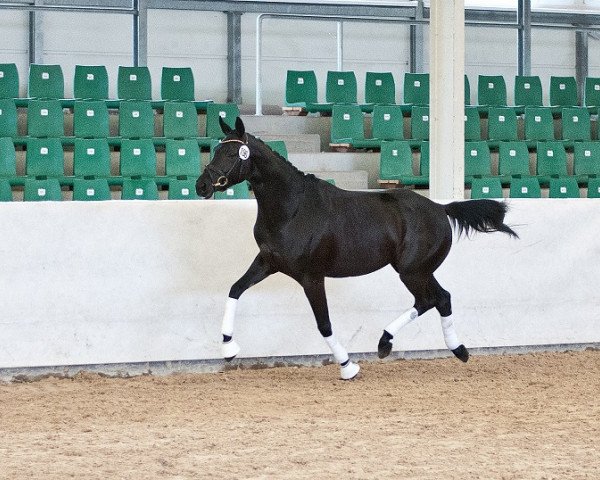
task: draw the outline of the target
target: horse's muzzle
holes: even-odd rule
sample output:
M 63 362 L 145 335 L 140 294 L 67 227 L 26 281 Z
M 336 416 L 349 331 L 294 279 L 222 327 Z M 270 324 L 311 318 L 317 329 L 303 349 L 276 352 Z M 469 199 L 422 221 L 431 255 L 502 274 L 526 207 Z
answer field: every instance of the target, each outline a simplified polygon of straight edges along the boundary
M 214 189 L 211 182 L 209 177 L 203 173 L 196 182 L 196 191 L 197 195 L 206 199 L 212 196 L 214 192 Z

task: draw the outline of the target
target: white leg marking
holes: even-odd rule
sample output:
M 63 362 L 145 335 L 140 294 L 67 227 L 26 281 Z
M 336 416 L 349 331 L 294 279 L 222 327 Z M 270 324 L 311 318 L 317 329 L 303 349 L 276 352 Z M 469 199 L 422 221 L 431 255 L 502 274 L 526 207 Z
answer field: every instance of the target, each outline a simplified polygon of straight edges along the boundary
M 333 353 L 335 359 L 340 365 L 341 379 L 348 380 L 354 378 L 358 374 L 360 369 L 359 365 L 350 361 L 346 350 L 337 340 L 334 335 L 327 337 L 323 337 Z
M 441 322 L 444 339 L 448 349 L 453 350 L 459 347 L 460 343 L 458 339 L 456 331 L 453 324 L 453 320 L 451 315 L 447 317 L 441 317 Z
M 226 305 L 222 323 L 222 335 L 233 336 L 234 324 L 235 317 L 237 304 L 238 300 L 233 298 L 228 298 Z
M 385 331 L 386 331 L 394 337 L 400 329 L 409 323 L 413 321 L 418 317 L 418 313 L 415 308 L 411 308 L 411 309 L 405 312 L 385 327 Z

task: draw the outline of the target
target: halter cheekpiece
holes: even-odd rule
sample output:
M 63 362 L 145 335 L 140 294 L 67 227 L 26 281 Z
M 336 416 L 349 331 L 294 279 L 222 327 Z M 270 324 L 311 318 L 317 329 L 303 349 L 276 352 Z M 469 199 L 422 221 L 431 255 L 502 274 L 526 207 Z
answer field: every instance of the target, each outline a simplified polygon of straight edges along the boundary
M 222 144 L 227 143 L 240 143 L 241 145 L 238 152 L 238 159 L 226 174 L 220 171 L 215 171 L 219 176 L 216 181 L 212 183 L 213 187 L 223 187 L 229 184 L 228 176 L 241 160 L 240 170 L 240 174 L 242 174 L 242 170 L 248 169 L 248 163 L 246 162 L 250 157 L 250 150 L 247 144 L 247 136 L 245 141 L 237 139 L 222 140 L 218 143 Z M 212 177 L 210 174 L 210 169 L 208 174 Z M 208 170 L 209 166 L 206 167 Z

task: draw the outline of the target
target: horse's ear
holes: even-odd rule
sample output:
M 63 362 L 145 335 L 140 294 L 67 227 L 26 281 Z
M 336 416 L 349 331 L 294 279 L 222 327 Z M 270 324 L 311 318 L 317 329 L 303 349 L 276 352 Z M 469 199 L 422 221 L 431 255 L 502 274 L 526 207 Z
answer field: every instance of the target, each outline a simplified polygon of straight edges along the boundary
M 219 116 L 219 124 L 223 133 L 226 135 L 232 134 L 233 130 L 223 119 L 223 117 Z
M 235 129 L 240 138 L 244 136 L 245 132 L 245 127 L 240 117 L 238 116 L 236 119 L 235 125 Z

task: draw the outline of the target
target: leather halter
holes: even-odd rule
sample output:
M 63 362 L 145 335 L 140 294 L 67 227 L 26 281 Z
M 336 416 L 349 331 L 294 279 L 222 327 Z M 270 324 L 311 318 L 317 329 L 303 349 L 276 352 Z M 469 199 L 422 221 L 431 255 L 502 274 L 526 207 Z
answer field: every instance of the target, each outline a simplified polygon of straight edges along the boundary
M 210 164 L 205 167 L 205 169 L 208 173 L 213 187 L 224 187 L 228 185 L 229 181 L 228 176 L 239 163 L 243 162 L 242 158 L 239 157 L 229 170 L 225 173 L 211 165 Z M 219 141 L 219 144 L 230 143 L 239 143 L 243 145 L 248 145 L 247 137 L 245 135 L 246 141 L 235 139 L 223 140 Z M 214 182 L 212 173 L 219 175 Z M 240 176 L 242 173 L 242 169 L 240 165 Z

